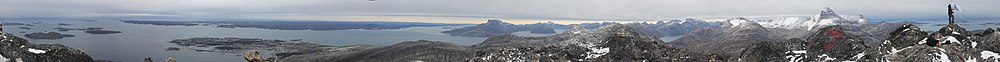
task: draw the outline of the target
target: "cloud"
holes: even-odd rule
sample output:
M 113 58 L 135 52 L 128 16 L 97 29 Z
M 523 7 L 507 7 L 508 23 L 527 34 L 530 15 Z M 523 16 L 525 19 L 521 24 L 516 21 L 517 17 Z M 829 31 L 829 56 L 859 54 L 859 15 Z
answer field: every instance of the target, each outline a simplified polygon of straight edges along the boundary
M 946 0 L 378 0 L 374 2 L 367 0 L 0 0 L 0 7 L 5 8 L 0 10 L 0 17 L 94 17 L 117 16 L 166 16 L 189 17 L 267 17 L 290 16 L 332 16 L 355 15 L 422 15 L 455 16 L 506 17 L 531 18 L 570 18 L 593 19 L 653 19 L 676 18 L 707 16 L 749 16 L 772 15 L 809 15 L 818 13 L 823 7 L 831 7 L 840 14 L 863 14 L 870 17 L 932 17 L 944 15 L 944 7 L 950 1 Z M 957 2 L 961 5 L 963 10 L 959 15 L 974 17 L 1000 17 L 1000 8 L 994 8 L 1000 0 L 961 0 Z

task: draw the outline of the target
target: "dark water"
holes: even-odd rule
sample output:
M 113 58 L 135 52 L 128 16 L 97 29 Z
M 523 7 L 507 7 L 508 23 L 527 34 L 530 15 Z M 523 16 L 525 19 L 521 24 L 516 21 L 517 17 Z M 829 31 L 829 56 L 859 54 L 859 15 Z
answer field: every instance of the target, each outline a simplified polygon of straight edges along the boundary
M 166 42 L 175 39 L 179 39 L 197 37 L 232 37 L 255 38 L 287 40 L 296 39 L 304 39 L 301 41 L 332 45 L 352 45 L 359 44 L 382 45 L 390 45 L 405 41 L 424 40 L 442 41 L 447 42 L 464 45 L 469 45 L 478 43 L 486 39 L 481 37 L 472 37 L 450 36 L 439 32 L 447 30 L 442 28 L 455 26 L 423 27 L 414 27 L 401 29 L 379 30 L 331 30 L 325 31 L 303 30 L 276 30 L 245 28 L 222 28 L 203 26 L 163 26 L 131 24 L 123 23 L 113 19 L 104 19 L 94 22 L 78 21 L 82 19 L 3 19 L 3 22 L 18 22 L 25 23 L 42 22 L 33 26 L 3 26 L 4 30 L 15 35 L 23 38 L 23 34 L 38 32 L 58 32 L 77 36 L 54 40 L 36 39 L 26 39 L 33 43 L 48 44 L 61 44 L 84 50 L 88 54 L 97 59 L 103 59 L 130 62 L 139 62 L 145 57 L 151 57 L 158 61 L 170 57 L 182 62 L 243 62 L 243 58 L 235 55 L 240 55 L 240 53 L 225 53 L 203 52 L 197 52 L 190 49 L 211 49 L 209 48 L 187 47 L 174 45 Z M 57 27 L 75 28 L 96 27 L 101 27 L 110 30 L 122 31 L 124 33 L 112 34 L 90 34 L 79 31 L 57 31 L 51 28 Z M 176 47 L 183 48 L 179 51 L 164 51 L 169 47 Z M 58 26 L 58 23 L 66 23 L 75 25 Z M 20 29 L 16 27 L 28 27 L 33 29 Z

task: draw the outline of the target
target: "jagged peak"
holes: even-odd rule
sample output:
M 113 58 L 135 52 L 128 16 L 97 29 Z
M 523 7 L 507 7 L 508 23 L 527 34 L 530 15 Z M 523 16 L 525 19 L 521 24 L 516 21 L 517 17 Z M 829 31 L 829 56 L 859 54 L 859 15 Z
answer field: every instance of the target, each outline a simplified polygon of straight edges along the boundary
M 685 20 L 691 21 L 698 20 L 700 19 L 690 18 L 685 18 Z
M 835 14 L 835 13 L 830 7 L 826 7 L 822 10 L 824 11 L 821 11 L 821 14 Z
M 820 14 L 818 14 L 813 17 L 813 21 L 820 21 L 824 19 L 842 19 L 842 16 L 839 15 L 834 12 L 830 7 L 827 7 L 823 9 Z

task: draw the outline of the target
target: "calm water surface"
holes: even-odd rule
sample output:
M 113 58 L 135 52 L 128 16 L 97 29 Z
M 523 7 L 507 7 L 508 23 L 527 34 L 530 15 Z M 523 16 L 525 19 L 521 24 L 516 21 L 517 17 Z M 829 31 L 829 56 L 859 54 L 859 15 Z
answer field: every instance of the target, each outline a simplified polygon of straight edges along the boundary
M 23 37 L 24 34 L 38 32 L 58 32 L 77 36 L 54 40 L 36 39 L 26 39 L 35 44 L 61 44 L 84 50 L 88 54 L 96 59 L 103 59 L 130 62 L 139 62 L 145 57 L 151 57 L 158 61 L 170 57 L 182 62 L 243 62 L 243 58 L 235 55 L 241 55 L 237 53 L 226 53 L 198 52 L 189 49 L 194 47 L 187 47 L 179 46 L 166 42 L 175 39 L 180 39 L 198 37 L 232 37 L 251 38 L 274 39 L 284 40 L 299 39 L 304 39 L 301 41 L 332 45 L 352 45 L 359 44 L 382 45 L 390 45 L 406 41 L 423 40 L 443 41 L 463 45 L 469 45 L 478 43 L 486 39 L 482 37 L 473 37 L 449 36 L 439 32 L 447 30 L 442 28 L 449 27 L 459 27 L 457 26 L 416 27 L 400 29 L 380 30 L 328 30 L 324 31 L 306 30 L 278 30 L 243 28 L 221 28 L 205 26 L 166 26 L 144 25 L 123 23 L 113 19 L 100 20 L 95 22 L 77 21 L 81 19 L 4 19 L 4 22 L 18 22 L 31 24 L 35 22 L 41 22 L 32 26 L 3 26 L 5 32 L 12 33 L 17 36 Z M 124 33 L 112 34 L 90 34 L 79 31 L 57 31 L 51 28 L 57 27 L 76 28 L 95 27 L 99 27 L 111 30 L 121 31 Z M 169 47 L 176 47 L 183 48 L 179 51 L 164 51 Z M 59 26 L 58 23 L 66 23 L 74 25 Z M 33 29 L 20 29 L 16 27 L 28 27 Z

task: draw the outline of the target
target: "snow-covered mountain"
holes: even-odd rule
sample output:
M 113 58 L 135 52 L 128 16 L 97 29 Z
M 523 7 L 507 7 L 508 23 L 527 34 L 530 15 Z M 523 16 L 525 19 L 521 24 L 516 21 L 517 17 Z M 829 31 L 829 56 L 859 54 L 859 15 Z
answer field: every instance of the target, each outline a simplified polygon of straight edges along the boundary
M 819 27 L 833 25 L 855 25 L 864 24 L 868 21 L 861 15 L 840 15 L 836 14 L 831 8 L 826 8 L 819 13 L 821 14 L 817 14 L 811 17 L 799 16 L 772 17 L 750 18 L 742 18 L 744 17 L 729 19 L 722 22 L 727 23 L 732 27 L 745 23 L 756 23 L 768 28 L 773 28 L 796 29 L 800 29 L 811 30 L 816 27 Z
M 672 36 L 684 35 L 684 34 L 697 29 L 701 29 L 701 28 L 718 26 L 720 23 L 712 22 L 707 22 L 702 20 L 694 19 L 689 18 L 689 19 L 678 20 L 660 21 L 656 23 L 649 23 L 639 22 L 629 23 L 607 22 L 588 23 L 574 24 L 569 25 L 578 25 L 584 28 L 593 29 L 600 27 L 606 26 L 612 24 L 623 24 L 628 27 L 635 28 L 632 30 L 641 34 L 650 35 L 655 37 Z M 530 33 L 543 34 L 550 34 L 555 33 L 555 29 L 566 29 L 570 27 L 568 25 L 564 25 L 558 24 L 551 22 L 544 23 L 524 24 L 513 24 L 493 19 L 495 20 L 488 20 L 488 22 L 474 26 L 463 27 L 442 32 L 453 36 L 463 36 L 482 37 L 486 37 L 509 34 L 514 32 L 523 31 L 530 31 Z

